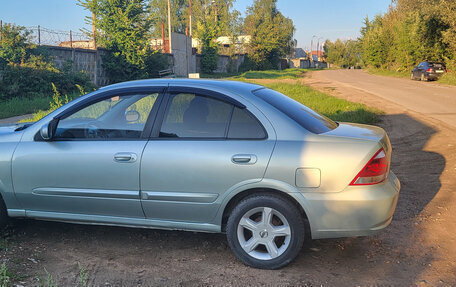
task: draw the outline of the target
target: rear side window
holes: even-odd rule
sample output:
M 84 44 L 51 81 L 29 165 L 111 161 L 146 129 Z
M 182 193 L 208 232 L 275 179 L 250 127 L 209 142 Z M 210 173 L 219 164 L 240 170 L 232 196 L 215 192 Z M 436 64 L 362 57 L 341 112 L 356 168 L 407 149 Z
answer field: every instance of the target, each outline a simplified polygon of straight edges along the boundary
M 165 116 L 160 133 L 160 137 L 198 138 L 225 138 L 226 133 L 232 110 L 232 105 L 215 99 L 193 94 L 180 93 L 172 96 L 168 107 Z
M 266 138 L 266 134 L 263 127 L 253 115 L 245 109 L 241 109 L 235 106 L 233 113 L 228 133 L 228 138 L 233 139 L 262 139 Z
M 309 131 L 316 134 L 324 133 L 333 130 L 338 126 L 337 123 L 290 98 L 276 91 L 265 88 L 252 92 L 257 96 L 270 104 Z
M 177 94 L 172 94 L 165 112 L 164 119 L 160 131 L 159 137 L 164 138 L 195 138 L 248 140 L 255 139 L 263 139 L 267 138 L 266 132 L 261 124 L 248 110 L 237 107 L 230 103 L 202 95 L 190 93 L 179 93 Z

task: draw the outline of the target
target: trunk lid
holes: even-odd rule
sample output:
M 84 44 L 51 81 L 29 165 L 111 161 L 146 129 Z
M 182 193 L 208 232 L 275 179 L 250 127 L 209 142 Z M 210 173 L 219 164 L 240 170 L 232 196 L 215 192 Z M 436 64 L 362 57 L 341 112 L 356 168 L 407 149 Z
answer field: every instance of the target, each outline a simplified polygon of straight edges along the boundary
M 376 142 L 379 142 L 384 149 L 387 154 L 389 159 L 391 152 L 391 146 L 389 138 L 386 132 L 382 128 L 374 126 L 361 124 L 349 123 L 339 123 L 339 126 L 335 129 L 328 132 L 324 133 L 325 136 L 344 137 L 345 138 L 365 140 Z

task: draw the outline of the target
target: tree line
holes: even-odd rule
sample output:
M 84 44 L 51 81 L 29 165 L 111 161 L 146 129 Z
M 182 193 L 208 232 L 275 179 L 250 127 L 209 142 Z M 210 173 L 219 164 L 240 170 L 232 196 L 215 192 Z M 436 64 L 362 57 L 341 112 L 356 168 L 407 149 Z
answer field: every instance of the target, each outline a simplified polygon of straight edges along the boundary
M 249 56 L 244 65 L 244 69 L 268 69 L 277 68 L 281 58 L 288 54 L 292 50 L 294 29 L 292 20 L 281 14 L 276 5 L 277 0 L 254 0 L 253 4 L 247 9 L 245 18 L 241 18 L 241 13 L 233 8 L 234 0 L 170 0 L 171 22 L 172 32 L 191 34 L 194 38 L 198 38 L 201 44 L 201 52 L 202 56 L 201 67 L 203 72 L 212 73 L 217 67 L 218 53 L 220 48 L 216 40 L 219 36 L 227 36 L 231 38 L 233 44 L 239 35 L 251 35 L 250 44 L 245 46 Z M 114 71 L 108 76 L 114 81 L 151 77 L 152 68 L 163 65 L 163 60 L 157 51 L 151 51 L 149 39 L 161 37 L 163 31 L 168 36 L 167 18 L 168 12 L 168 0 L 78 0 L 79 4 L 93 13 L 94 17 L 87 17 L 87 23 L 96 26 L 96 42 L 111 52 L 104 61 L 108 71 Z M 232 46 L 231 56 L 236 54 L 235 45 Z M 190 10 L 192 16 L 192 20 L 190 28 Z M 92 31 L 87 31 L 90 36 Z
M 423 60 L 444 62 L 450 70 L 456 68 L 456 1 L 440 0 L 393 0 L 387 12 L 383 15 L 378 15 L 372 19 L 366 18 L 360 32 L 361 36 L 356 40 L 343 41 L 339 39 L 334 42 L 326 41 L 325 46 L 325 55 L 328 61 L 342 67 L 356 66 L 360 65 L 370 67 L 393 70 L 400 72 L 407 71 Z

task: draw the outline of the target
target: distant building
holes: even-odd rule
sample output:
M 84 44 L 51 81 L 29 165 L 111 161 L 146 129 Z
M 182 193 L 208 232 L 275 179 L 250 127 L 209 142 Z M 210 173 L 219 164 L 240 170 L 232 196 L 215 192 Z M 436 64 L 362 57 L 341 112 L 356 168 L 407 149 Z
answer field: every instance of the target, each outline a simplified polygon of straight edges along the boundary
M 247 52 L 247 45 L 249 44 L 251 40 L 251 36 L 249 35 L 241 35 L 237 37 L 234 44 L 235 46 L 235 52 L 241 54 L 243 54 Z M 220 46 L 221 50 L 220 48 L 219 54 L 226 54 L 230 51 L 228 50 L 233 47 L 233 38 L 228 36 L 221 36 L 216 39 L 216 41 Z M 196 38 L 192 38 L 192 48 L 199 50 L 197 51 L 201 51 L 201 42 Z
M 300 48 L 295 48 L 295 49 L 294 53 L 293 58 L 307 58 L 307 53 L 304 49 Z
M 315 50 L 311 52 L 313 62 L 314 61 L 324 61 L 324 51 L 322 50 Z

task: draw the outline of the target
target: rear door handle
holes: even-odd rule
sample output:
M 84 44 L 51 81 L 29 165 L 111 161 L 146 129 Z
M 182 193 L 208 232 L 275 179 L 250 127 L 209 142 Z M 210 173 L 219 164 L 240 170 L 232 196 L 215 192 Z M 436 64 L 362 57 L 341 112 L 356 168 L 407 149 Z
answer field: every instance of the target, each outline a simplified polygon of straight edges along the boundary
M 127 163 L 130 162 L 134 162 L 137 160 L 137 156 L 135 153 L 123 152 L 119 152 L 114 155 L 114 161 L 119 162 Z
M 257 162 L 257 158 L 256 155 L 250 154 L 235 154 L 237 155 L 233 155 L 231 159 L 233 163 L 238 164 L 254 164 Z

